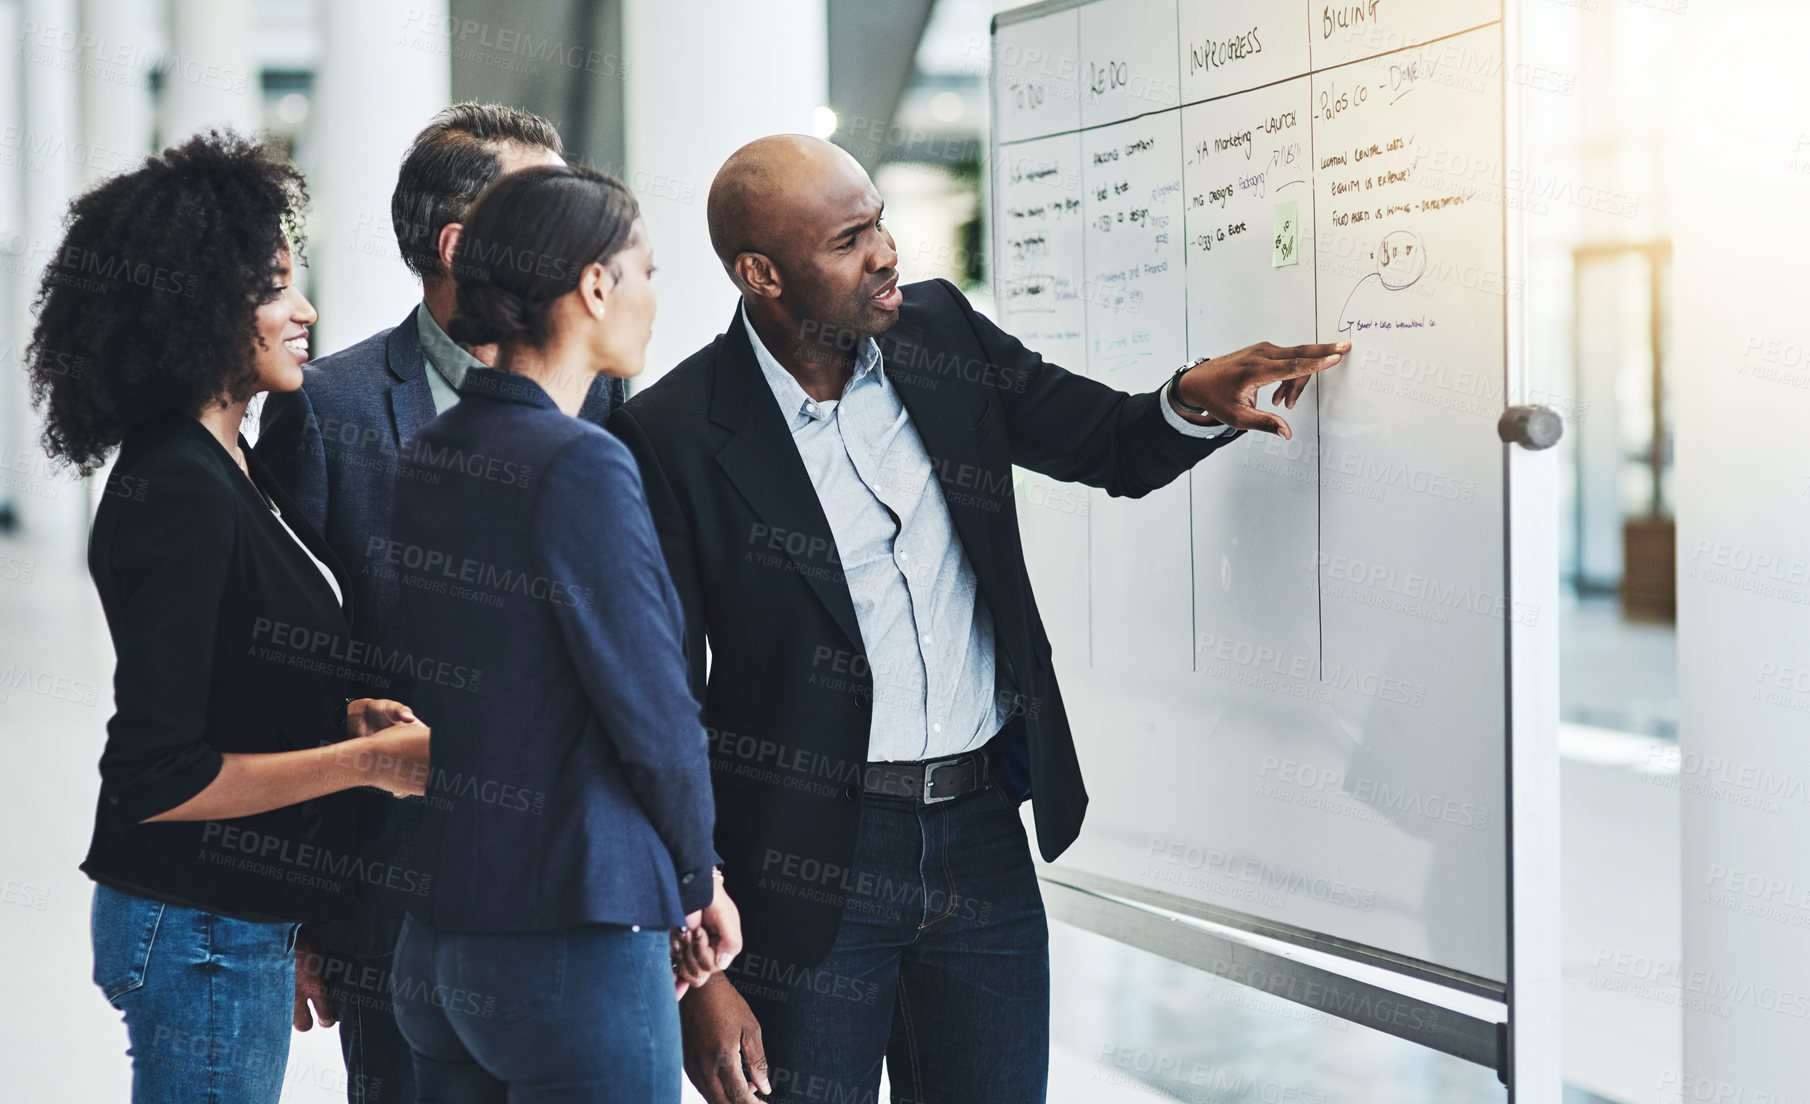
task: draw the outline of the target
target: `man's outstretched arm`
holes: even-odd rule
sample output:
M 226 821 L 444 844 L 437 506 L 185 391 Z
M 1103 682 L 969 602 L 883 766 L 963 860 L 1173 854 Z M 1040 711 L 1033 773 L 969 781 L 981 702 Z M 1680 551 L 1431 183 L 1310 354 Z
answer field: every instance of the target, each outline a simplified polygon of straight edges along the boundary
M 1202 438 L 1177 429 L 1175 419 L 1207 427 L 1220 422 L 1236 431 L 1257 430 L 1289 435 L 1282 417 L 1257 408 L 1259 391 L 1270 382 L 1287 381 L 1274 398 L 1291 408 L 1312 375 L 1336 364 L 1349 347 L 1348 343 L 1281 348 L 1264 343 L 1192 365 L 1180 380 L 1179 400 L 1206 412 L 1201 415 L 1170 405 L 1168 380 L 1159 380 L 1154 391 L 1133 395 L 1051 364 L 971 307 L 952 285 L 943 285 L 964 314 L 996 371 L 1014 463 L 1052 477 L 1099 487 L 1116 496 L 1139 497 L 1172 481 L 1182 472 L 1240 435 L 1236 432 Z

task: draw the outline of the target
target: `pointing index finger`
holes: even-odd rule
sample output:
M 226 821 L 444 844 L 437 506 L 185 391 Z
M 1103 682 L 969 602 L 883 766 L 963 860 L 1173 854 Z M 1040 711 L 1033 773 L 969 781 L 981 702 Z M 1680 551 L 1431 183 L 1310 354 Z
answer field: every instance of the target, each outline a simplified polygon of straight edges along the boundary
M 1259 368 L 1257 378 L 1264 382 L 1292 379 L 1316 373 L 1336 365 L 1351 348 L 1349 340 L 1333 343 L 1307 344 L 1280 351 L 1280 355 L 1271 358 L 1270 363 Z
M 1320 359 L 1330 356 L 1344 354 L 1350 350 L 1352 343 L 1348 340 L 1342 340 L 1337 342 L 1316 344 L 1303 344 L 1287 348 L 1278 348 L 1270 358 L 1276 360 L 1305 360 Z

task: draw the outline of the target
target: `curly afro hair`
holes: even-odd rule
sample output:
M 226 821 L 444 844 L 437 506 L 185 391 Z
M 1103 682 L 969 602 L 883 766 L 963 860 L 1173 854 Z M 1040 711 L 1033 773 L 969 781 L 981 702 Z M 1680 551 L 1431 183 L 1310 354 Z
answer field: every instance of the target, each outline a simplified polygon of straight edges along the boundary
M 267 145 L 233 133 L 214 131 L 153 156 L 137 169 L 107 179 L 72 201 L 66 233 L 43 273 L 33 306 L 38 318 L 25 357 L 33 401 L 45 414 L 43 445 L 51 457 L 91 474 L 136 426 L 172 414 L 195 415 L 218 398 L 249 399 L 257 390 L 255 310 L 277 296 L 284 252 L 301 247 L 301 213 L 309 198 L 302 174 Z

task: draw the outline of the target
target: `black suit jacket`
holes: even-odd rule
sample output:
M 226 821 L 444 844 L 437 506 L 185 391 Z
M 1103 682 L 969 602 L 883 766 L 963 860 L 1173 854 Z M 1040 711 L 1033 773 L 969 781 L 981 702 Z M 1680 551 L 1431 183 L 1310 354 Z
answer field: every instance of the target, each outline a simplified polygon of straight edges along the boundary
M 332 722 L 345 697 L 346 614 L 325 581 L 211 433 L 193 417 L 169 416 L 141 426 L 129 435 L 110 474 L 90 538 L 88 561 L 115 647 L 114 714 L 108 723 L 92 845 L 82 867 L 96 882 L 152 899 L 254 921 L 324 921 L 349 913 L 361 871 L 348 861 L 352 809 L 345 793 L 226 821 L 139 823 L 200 793 L 220 772 L 223 752 L 265 753 L 309 748 L 346 738 Z M 337 558 L 248 449 L 249 471 L 314 555 L 332 568 L 343 593 L 351 588 Z
M 612 415 L 609 426 L 637 456 L 655 524 L 686 614 L 687 656 L 711 736 L 717 835 L 728 890 L 740 906 L 750 949 L 813 964 L 829 951 L 848 896 L 871 891 L 846 879 L 859 825 L 859 776 L 865 761 L 874 687 L 828 521 L 737 314 L 723 334 Z M 1129 395 L 1047 363 L 981 315 L 946 281 L 906 286 L 899 321 L 881 340 L 884 364 L 936 469 L 952 520 L 995 624 L 998 684 L 1024 745 L 1003 751 L 1027 768 L 1041 853 L 1053 861 L 1078 834 L 1087 800 L 1045 633 L 1026 571 L 1012 488 L 1013 464 L 1135 498 L 1164 485 L 1238 434 L 1206 439 L 1180 434 L 1163 419 L 1157 392 Z

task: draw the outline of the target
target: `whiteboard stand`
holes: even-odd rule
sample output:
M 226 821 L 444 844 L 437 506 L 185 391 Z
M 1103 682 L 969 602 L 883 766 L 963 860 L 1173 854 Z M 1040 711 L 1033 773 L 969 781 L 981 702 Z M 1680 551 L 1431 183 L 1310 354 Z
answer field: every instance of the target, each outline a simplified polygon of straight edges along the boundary
M 1076 886 L 1070 874 L 1047 867 L 1042 880 L 1047 913 L 1053 918 L 1306 1007 L 1496 1070 L 1500 1078 L 1507 1049 L 1506 1005 L 1502 1000 L 1445 987 L 1264 936 L 1231 925 L 1219 924 Z

